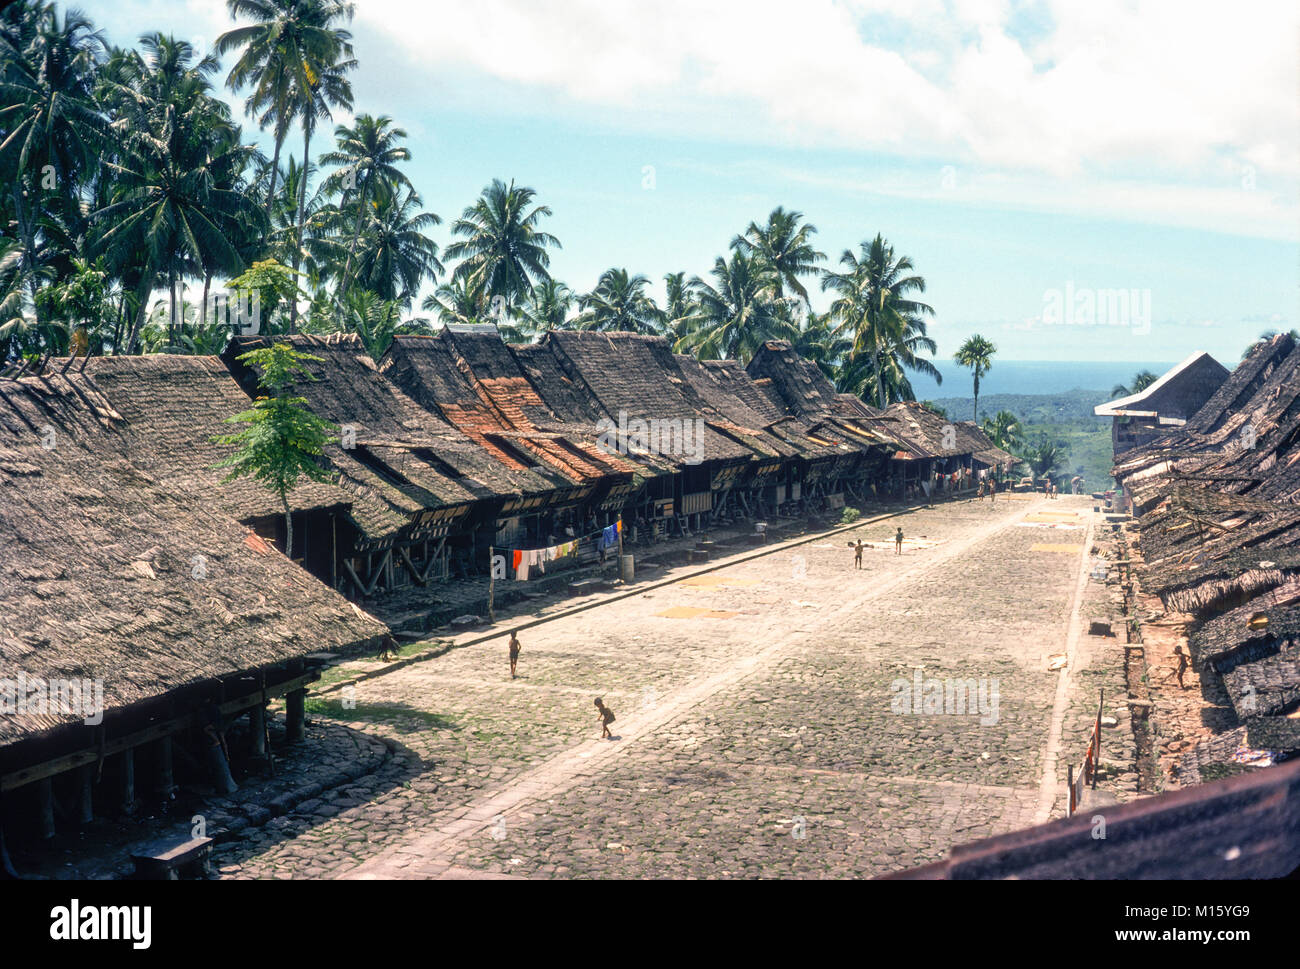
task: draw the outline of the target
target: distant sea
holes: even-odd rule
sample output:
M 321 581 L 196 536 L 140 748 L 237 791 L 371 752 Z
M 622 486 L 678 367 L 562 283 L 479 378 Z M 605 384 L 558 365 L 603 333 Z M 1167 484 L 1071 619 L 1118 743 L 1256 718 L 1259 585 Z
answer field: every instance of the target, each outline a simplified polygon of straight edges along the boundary
M 980 395 L 1006 394 L 1047 395 L 1076 389 L 1100 391 L 1107 394 L 1117 384 L 1128 385 L 1136 373 L 1146 369 L 1160 376 L 1179 362 L 1137 363 L 1098 361 L 1064 362 L 1060 361 L 1027 361 L 999 360 L 995 358 L 990 372 L 981 379 Z M 972 380 L 970 371 L 949 360 L 936 360 L 935 365 L 943 377 L 942 386 L 924 375 L 908 372 L 917 399 L 970 398 L 972 391 Z

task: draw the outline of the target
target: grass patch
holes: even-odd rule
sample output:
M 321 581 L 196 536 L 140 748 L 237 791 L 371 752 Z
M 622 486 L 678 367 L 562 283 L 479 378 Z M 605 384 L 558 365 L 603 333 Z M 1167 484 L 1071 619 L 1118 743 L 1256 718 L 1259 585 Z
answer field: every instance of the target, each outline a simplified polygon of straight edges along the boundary
M 391 722 L 413 721 L 428 729 L 445 730 L 459 730 L 457 723 L 439 714 L 394 704 L 369 704 L 359 703 L 345 708 L 342 698 L 309 697 L 305 704 L 306 712 L 348 721 Z

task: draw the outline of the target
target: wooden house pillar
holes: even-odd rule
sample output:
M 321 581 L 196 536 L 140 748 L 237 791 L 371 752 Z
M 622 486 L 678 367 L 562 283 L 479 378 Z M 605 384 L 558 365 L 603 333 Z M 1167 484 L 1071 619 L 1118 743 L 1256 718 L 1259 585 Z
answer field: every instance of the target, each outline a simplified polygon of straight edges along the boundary
M 174 780 L 172 738 L 168 736 L 160 739 L 157 743 L 157 794 L 165 802 L 173 800 L 177 789 Z
M 267 753 L 266 744 L 266 708 L 259 702 L 248 710 L 250 737 L 250 754 L 254 759 L 264 759 Z
M 40 837 L 44 840 L 53 839 L 56 833 L 54 819 L 54 801 L 52 785 L 52 778 L 46 777 L 36 783 L 38 822 Z
M 286 740 L 290 743 L 300 742 L 305 739 L 305 707 L 306 689 L 297 689 L 286 694 Z
M 121 782 L 121 812 L 126 815 L 133 815 L 138 809 L 139 803 L 136 797 L 134 748 L 126 748 L 121 755 L 121 765 L 122 769 Z
M 76 797 L 76 820 L 79 825 L 87 825 L 93 821 L 93 795 L 94 765 L 87 764 L 77 768 L 76 775 L 77 792 Z
M 219 795 L 230 795 L 239 789 L 231 774 L 224 747 L 219 737 L 209 735 L 205 738 L 207 742 L 206 750 L 212 782 Z

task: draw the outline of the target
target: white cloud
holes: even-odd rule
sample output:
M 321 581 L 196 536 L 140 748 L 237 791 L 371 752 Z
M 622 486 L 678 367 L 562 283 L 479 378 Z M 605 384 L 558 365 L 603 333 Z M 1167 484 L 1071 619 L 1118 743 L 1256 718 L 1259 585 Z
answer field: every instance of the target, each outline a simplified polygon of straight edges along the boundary
M 1160 221 L 1208 223 L 1231 215 L 1236 231 L 1277 235 L 1279 223 L 1296 224 L 1295 173 L 1300 170 L 1296 37 L 1300 16 L 1293 2 L 1246 2 L 1232 5 L 1121 0 L 1046 0 L 1014 8 L 1000 0 L 952 3 L 927 0 L 905 5 L 879 0 L 807 0 L 794 7 L 782 0 L 630 0 L 491 0 L 431 7 L 420 0 L 369 0 L 358 6 L 358 30 L 377 31 L 393 48 L 386 69 L 402 72 L 413 95 L 441 90 L 472 101 L 475 79 L 492 82 L 493 98 L 475 108 L 511 110 L 499 97 L 500 83 L 558 111 L 668 117 L 688 138 L 736 132 L 736 112 L 743 118 L 743 137 L 758 144 L 879 151 L 906 159 L 931 158 L 1027 184 L 1029 197 L 1044 178 L 1070 179 L 1072 194 Z M 1248 167 L 1272 195 L 1234 192 Z M 1062 197 L 1050 191 L 1039 200 L 1050 207 Z

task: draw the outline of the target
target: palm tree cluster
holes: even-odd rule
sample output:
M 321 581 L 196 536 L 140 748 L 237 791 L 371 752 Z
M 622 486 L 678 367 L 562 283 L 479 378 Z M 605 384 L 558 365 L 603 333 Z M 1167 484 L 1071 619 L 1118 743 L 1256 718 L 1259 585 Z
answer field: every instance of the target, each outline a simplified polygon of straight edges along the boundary
M 0 13 L 0 165 L 12 190 L 0 194 L 0 362 L 47 353 L 212 353 L 232 328 L 228 306 L 256 297 L 256 324 L 262 334 L 356 332 L 377 355 L 397 333 L 428 329 L 432 322 L 493 323 L 513 342 L 564 327 L 663 335 L 681 352 L 746 361 L 767 339 L 787 339 L 843 390 L 879 406 L 914 398 L 910 374 L 940 378 L 926 324 L 935 311 L 921 300 L 926 280 L 880 234 L 843 253 L 834 269 L 813 243 L 818 230 L 797 211 L 778 208 L 734 237 L 705 276 L 668 273 L 663 307 L 651 296 L 649 278 L 619 266 L 603 272 L 590 292 L 575 291 L 550 275 L 550 259 L 561 243 L 545 227 L 551 211 L 530 187 L 496 179 L 449 226 L 451 241 L 442 251 L 429 233 L 443 221 L 427 209 L 407 173 L 412 156 L 405 130 L 385 114 L 357 113 L 322 146 L 321 128 L 338 112 L 353 112 L 352 3 L 341 0 L 226 0 L 234 25 L 205 53 L 175 37 L 149 33 L 130 49 L 113 48 L 86 17 L 38 0 L 21 0 Z M 244 97 L 244 116 L 270 137 L 267 158 L 217 94 L 222 85 Z M 826 312 L 813 311 L 811 291 L 819 288 L 832 300 Z M 184 298 L 187 286 L 203 293 L 199 300 Z
M 262 279 L 279 267 L 289 289 L 258 287 L 257 294 L 277 293 L 273 305 L 258 305 L 261 332 L 340 331 L 400 318 L 424 283 L 443 271 L 437 246 L 427 233 L 440 219 L 427 210 L 399 166 L 410 159 L 403 130 L 386 117 L 363 114 L 334 129 L 334 147 L 311 162 L 312 139 L 334 111 L 353 107 L 349 73 L 357 66 L 347 29 L 354 6 L 335 0 L 227 0 L 236 24 L 205 55 L 188 42 L 153 32 L 129 49 L 112 47 L 83 14 L 25 0 L 0 13 L 0 166 L 11 189 L 0 196 L 0 360 L 57 353 L 208 352 L 222 344 L 230 322 L 219 312 L 232 285 L 258 267 Z M 217 94 L 222 54 L 234 55 L 224 85 L 245 95 L 245 113 L 271 134 L 275 150 L 265 158 Z M 303 136 L 301 159 L 284 150 L 294 130 Z M 183 300 L 186 282 L 202 284 L 202 299 Z

